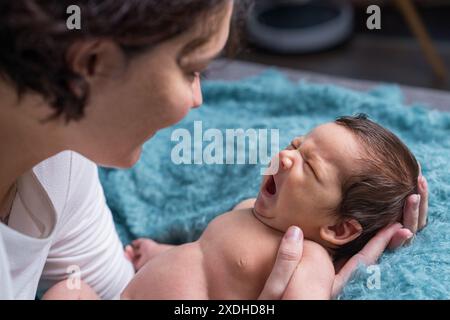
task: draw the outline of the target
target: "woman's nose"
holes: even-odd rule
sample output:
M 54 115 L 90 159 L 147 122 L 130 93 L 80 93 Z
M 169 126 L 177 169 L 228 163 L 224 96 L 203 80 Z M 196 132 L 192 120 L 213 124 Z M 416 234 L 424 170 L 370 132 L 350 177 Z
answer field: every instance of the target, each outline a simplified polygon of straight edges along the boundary
M 197 75 L 193 83 L 192 83 L 193 103 L 193 108 L 198 108 L 203 103 L 203 99 L 201 89 L 201 85 L 200 76 L 198 73 Z
M 293 152 L 291 152 L 296 150 L 284 150 L 279 153 L 280 165 L 281 169 L 285 170 L 289 170 L 293 166 L 294 162 Z

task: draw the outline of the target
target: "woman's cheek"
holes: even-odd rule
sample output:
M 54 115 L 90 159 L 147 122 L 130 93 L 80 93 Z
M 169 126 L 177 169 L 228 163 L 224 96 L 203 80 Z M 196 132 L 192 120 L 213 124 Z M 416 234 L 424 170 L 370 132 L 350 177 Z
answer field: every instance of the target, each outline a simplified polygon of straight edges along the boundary
M 171 107 L 168 109 L 170 114 L 168 114 L 170 123 L 169 125 L 173 125 L 181 121 L 188 114 L 191 109 L 193 105 L 192 92 L 185 92 L 185 94 L 176 96 L 176 95 L 171 96 L 167 105 Z

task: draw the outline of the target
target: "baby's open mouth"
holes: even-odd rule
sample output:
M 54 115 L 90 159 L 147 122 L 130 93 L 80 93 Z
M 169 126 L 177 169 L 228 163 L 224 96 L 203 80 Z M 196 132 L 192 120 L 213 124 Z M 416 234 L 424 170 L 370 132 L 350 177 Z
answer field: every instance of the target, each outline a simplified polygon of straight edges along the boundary
M 265 184 L 264 189 L 269 195 L 275 195 L 277 190 L 275 180 L 273 175 L 270 175 Z

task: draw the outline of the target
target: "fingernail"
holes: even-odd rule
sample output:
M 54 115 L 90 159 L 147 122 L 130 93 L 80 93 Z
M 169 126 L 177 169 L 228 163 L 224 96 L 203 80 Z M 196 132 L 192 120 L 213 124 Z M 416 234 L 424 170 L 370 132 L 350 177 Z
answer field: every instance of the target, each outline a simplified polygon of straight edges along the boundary
M 414 234 L 412 233 L 407 237 L 407 241 L 406 239 L 405 243 L 409 244 L 413 244 L 412 243 L 414 240 Z
M 299 227 L 294 226 L 289 228 L 285 236 L 287 240 L 292 241 L 299 241 L 300 239 L 300 235 L 301 231 Z

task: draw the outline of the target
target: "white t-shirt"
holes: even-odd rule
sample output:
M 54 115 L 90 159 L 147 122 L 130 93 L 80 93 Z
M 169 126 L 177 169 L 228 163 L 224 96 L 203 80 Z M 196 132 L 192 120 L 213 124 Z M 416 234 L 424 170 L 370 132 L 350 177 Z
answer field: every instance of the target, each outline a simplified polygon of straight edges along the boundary
M 40 163 L 31 170 L 20 177 L 18 181 L 18 189 L 10 215 L 8 226 L 0 223 L 0 299 L 34 299 L 38 288 L 44 291 L 59 281 L 70 278 L 76 286 L 76 278 L 79 274 L 103 299 L 116 299 L 135 273 L 131 263 L 125 259 L 122 246 L 114 227 L 111 213 L 106 203 L 102 187 L 100 183 L 96 164 L 73 151 L 64 151 Z

